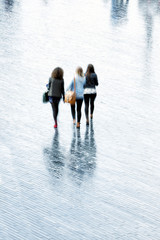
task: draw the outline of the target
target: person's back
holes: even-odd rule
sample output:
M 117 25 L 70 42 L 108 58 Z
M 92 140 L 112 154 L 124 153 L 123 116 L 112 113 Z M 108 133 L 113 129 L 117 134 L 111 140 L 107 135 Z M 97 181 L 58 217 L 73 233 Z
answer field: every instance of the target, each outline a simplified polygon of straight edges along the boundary
M 77 128 L 81 127 L 80 126 L 81 114 L 81 109 L 83 101 L 84 93 L 84 88 L 85 78 L 83 74 L 83 69 L 80 67 L 79 66 L 76 70 L 76 74 L 75 74 L 74 78 L 68 88 L 69 91 L 69 89 L 73 91 L 74 91 L 74 81 L 75 79 L 76 97 L 77 114 Z M 75 104 L 73 105 L 71 105 L 71 110 L 73 121 L 74 125 L 76 121 L 75 116 L 76 118 L 75 109 Z
M 77 74 L 75 76 L 76 90 L 76 99 L 83 99 L 84 88 L 85 78 L 84 77 Z
M 91 120 L 93 118 L 94 104 L 95 99 L 97 95 L 95 86 L 98 86 L 98 80 L 97 75 L 94 70 L 94 66 L 91 64 L 89 64 L 87 68 L 86 75 L 86 82 L 84 86 L 84 93 L 85 109 L 86 120 L 86 124 L 89 125 L 89 104 L 90 106 L 90 116 Z
M 98 86 L 98 81 L 97 74 L 95 73 L 91 73 L 90 76 L 86 76 L 86 82 L 84 86 L 84 88 L 95 88 L 95 86 Z
M 51 77 L 49 80 L 49 84 L 50 86 L 48 96 L 61 97 L 63 94 L 64 96 L 64 81 L 63 79 L 59 79 L 53 78 Z

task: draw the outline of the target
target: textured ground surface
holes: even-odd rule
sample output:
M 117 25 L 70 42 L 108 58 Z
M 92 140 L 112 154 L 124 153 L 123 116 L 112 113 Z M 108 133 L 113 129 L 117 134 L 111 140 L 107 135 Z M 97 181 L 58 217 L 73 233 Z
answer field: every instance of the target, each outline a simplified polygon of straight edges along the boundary
M 159 41 L 160 5 L 159 1 L 143 1 L 131 0 L 127 2 L 115 0 L 75 0 L 66 1 L 62 0 L 21 0 L 0 0 L 0 50 L 1 54 L 0 89 L 0 240 L 131 240 L 160 240 L 160 234 L 160 127 L 160 116 L 159 109 L 160 103 L 159 62 L 160 48 Z M 42 105 L 41 98 L 52 69 L 58 65 L 64 68 L 65 88 L 72 78 L 76 67 L 80 64 L 86 71 L 86 67 L 89 62 L 94 64 L 100 83 L 97 89 L 94 118 L 89 127 L 85 127 L 84 105 L 82 109 L 82 116 L 81 129 L 77 130 L 72 124 L 70 109 L 67 104 L 60 103 L 59 122 L 58 130 L 54 131 L 50 104 Z

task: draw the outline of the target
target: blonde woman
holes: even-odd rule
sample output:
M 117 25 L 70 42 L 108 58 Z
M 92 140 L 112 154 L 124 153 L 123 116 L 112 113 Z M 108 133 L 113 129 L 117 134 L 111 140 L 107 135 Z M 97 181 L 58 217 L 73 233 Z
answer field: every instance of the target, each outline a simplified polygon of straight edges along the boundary
M 74 91 L 74 77 L 75 79 L 76 95 L 76 103 L 73 105 L 71 105 L 71 112 L 73 120 L 73 123 L 76 124 L 76 111 L 77 113 L 77 123 L 76 127 L 79 128 L 80 128 L 81 112 L 82 105 L 83 101 L 83 94 L 84 90 L 85 78 L 83 73 L 83 69 L 81 67 L 77 67 L 75 74 L 75 75 L 69 86 L 67 90 L 70 90 Z

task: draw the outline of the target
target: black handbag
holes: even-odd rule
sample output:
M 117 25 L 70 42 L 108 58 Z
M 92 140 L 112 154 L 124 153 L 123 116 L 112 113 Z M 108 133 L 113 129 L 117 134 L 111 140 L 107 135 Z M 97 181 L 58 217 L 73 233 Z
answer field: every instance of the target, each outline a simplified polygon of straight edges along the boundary
M 48 91 L 46 92 L 44 92 L 42 98 L 43 103 L 47 103 L 49 100 Z

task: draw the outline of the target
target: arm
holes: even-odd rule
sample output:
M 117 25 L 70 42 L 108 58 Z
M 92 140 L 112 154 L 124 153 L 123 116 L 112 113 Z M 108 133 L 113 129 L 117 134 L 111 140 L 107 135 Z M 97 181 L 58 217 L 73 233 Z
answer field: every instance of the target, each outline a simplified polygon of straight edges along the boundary
M 97 76 L 96 74 L 95 81 L 95 85 L 98 86 L 99 85 Z
M 69 91 L 67 90 L 72 90 L 73 92 L 74 88 L 74 80 L 72 80 L 70 84 L 66 90 Z
M 63 102 L 65 98 L 64 87 L 64 80 L 62 80 L 62 87 L 61 92 L 62 90 Z
M 49 78 L 49 80 L 48 84 L 46 84 L 47 89 L 49 90 L 51 85 L 51 78 Z
M 86 86 L 85 87 L 86 83 L 86 76 L 83 84 L 83 88 L 87 87 Z

